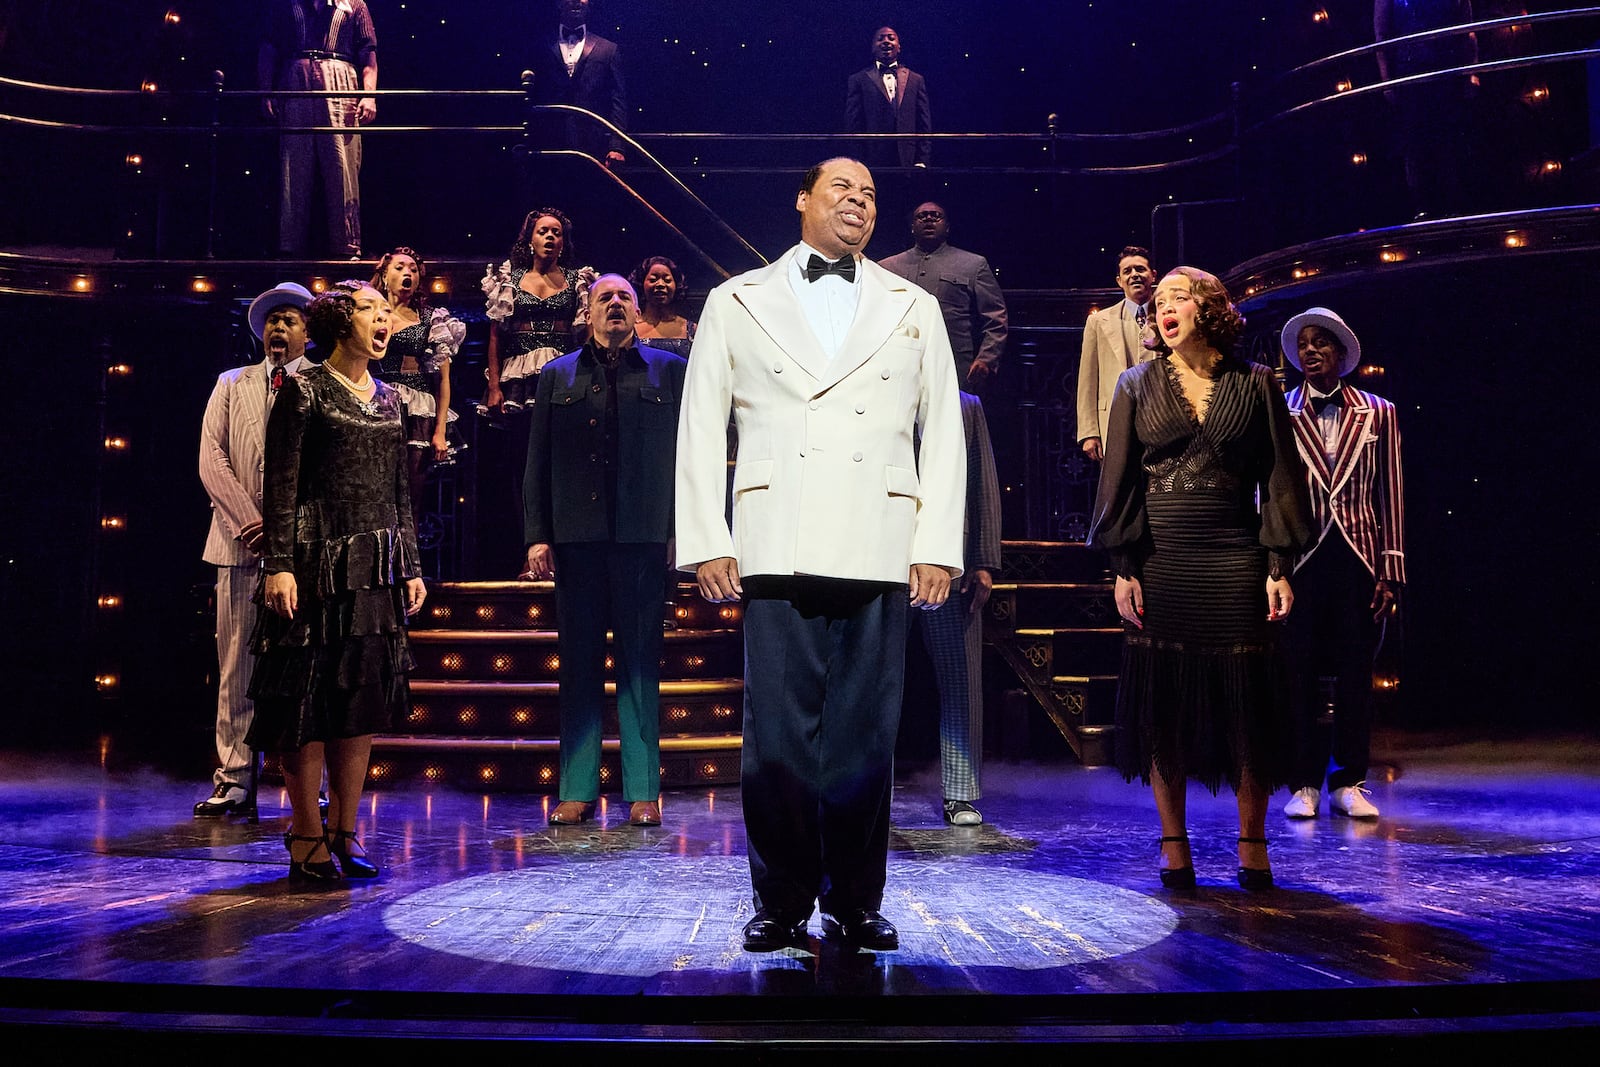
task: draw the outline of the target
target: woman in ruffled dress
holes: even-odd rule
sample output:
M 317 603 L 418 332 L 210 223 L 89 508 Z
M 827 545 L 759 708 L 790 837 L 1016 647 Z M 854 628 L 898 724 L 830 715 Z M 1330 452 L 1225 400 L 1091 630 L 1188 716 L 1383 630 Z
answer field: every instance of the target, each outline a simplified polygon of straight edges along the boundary
M 550 207 L 528 212 L 508 257 L 497 269 L 491 265 L 481 283 L 491 326 L 487 351 L 486 393 L 477 410 L 489 423 L 479 435 L 477 516 L 480 567 L 490 578 L 521 571 L 527 551 L 523 536 L 523 484 L 528 445 L 528 419 L 520 416 L 535 394 L 539 371 L 550 361 L 581 346 L 588 338 L 588 290 L 598 275 L 591 267 L 572 267 L 572 225 L 565 215 Z
M 407 408 L 408 475 L 414 520 L 422 515 L 422 493 L 427 473 L 431 466 L 453 464 L 464 446 L 455 427 L 457 415 L 451 408 L 451 363 L 465 336 L 465 324 L 450 315 L 447 309 L 431 307 L 425 294 L 426 262 L 410 247 L 400 246 L 387 253 L 376 266 L 370 283 L 386 297 L 392 309 L 390 338 L 380 363 L 371 370 L 399 392 Z
M 507 259 L 498 268 L 490 267 L 481 283 L 486 299 L 486 313 L 492 324 L 487 353 L 487 387 L 482 409 L 485 414 L 516 414 L 532 397 L 538 372 L 553 359 L 580 346 L 588 338 L 587 293 L 597 276 L 592 267 L 571 268 L 572 226 L 566 216 L 554 208 L 541 208 L 528 213 Z
M 676 263 L 666 256 L 650 256 L 639 264 L 628 277 L 638 294 L 640 306 L 636 329 L 638 340 L 647 346 L 672 352 L 685 357 L 689 357 L 698 324 L 680 313 L 678 303 L 684 292 L 684 277 Z
M 1167 273 L 1155 290 L 1155 318 L 1147 336 L 1158 357 L 1122 373 L 1114 393 L 1090 540 L 1109 553 L 1116 576 L 1114 602 L 1126 628 L 1116 708 L 1118 769 L 1151 785 L 1161 824 L 1159 881 L 1170 890 L 1193 891 L 1196 881 L 1186 828 L 1186 781 L 1194 777 L 1215 794 L 1226 781 L 1236 794 L 1239 824 L 1237 880 L 1248 891 L 1273 886 L 1264 831 L 1268 795 L 1288 780 L 1292 753 L 1287 681 L 1274 630 L 1294 604 L 1289 579 L 1296 557 L 1314 539 L 1307 484 L 1282 393 L 1270 370 L 1232 355 L 1244 322 L 1216 277 L 1189 266 Z
M 290 882 L 325 885 L 343 877 L 370 878 L 379 874 L 356 836 L 356 822 L 374 735 L 410 709 L 407 673 L 413 666 L 404 621 L 420 609 L 425 596 L 406 477 L 403 408 L 398 392 L 370 375 L 369 364 L 381 359 L 392 335 L 391 307 L 380 292 L 362 281 L 344 281 L 317 297 L 307 308 L 308 334 L 327 357 L 323 363 L 286 380 L 267 424 L 264 473 L 262 605 L 253 642 L 258 658 L 249 689 L 256 710 L 247 740 L 252 748 L 279 753 L 293 815 L 285 840 L 290 856 Z M 329 783 L 326 828 L 319 812 L 318 795 L 324 765 Z

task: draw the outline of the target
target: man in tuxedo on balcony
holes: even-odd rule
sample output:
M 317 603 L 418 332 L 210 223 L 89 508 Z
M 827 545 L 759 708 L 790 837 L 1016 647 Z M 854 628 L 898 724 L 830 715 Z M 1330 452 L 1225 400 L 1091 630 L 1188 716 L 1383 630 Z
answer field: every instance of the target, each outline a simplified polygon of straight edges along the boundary
M 845 121 L 846 132 L 868 134 L 924 134 L 932 132 L 931 114 L 926 84 L 922 75 L 911 70 L 899 62 L 901 41 L 893 27 L 883 26 L 874 31 L 871 49 L 872 64 L 848 78 Z M 875 167 L 927 168 L 931 155 L 931 140 L 906 139 L 895 142 L 858 142 L 854 147 L 865 160 Z
M 623 131 L 627 129 L 627 101 L 618 45 L 590 30 L 591 0 L 558 0 L 558 23 L 553 34 L 540 34 L 531 67 L 534 74 L 533 103 L 541 105 L 567 104 L 588 110 Z M 554 117 L 541 124 L 543 129 L 564 131 L 564 147 L 586 152 L 608 168 L 625 161 L 623 141 L 606 129 L 580 117 Z
M 811 911 L 820 903 L 825 934 L 869 950 L 898 947 L 898 931 L 880 912 L 886 879 L 892 764 L 903 690 L 907 611 L 942 605 L 962 567 L 962 520 L 966 483 L 966 453 L 954 366 L 940 308 L 933 297 L 862 256 L 878 215 L 872 174 L 859 161 L 836 157 L 809 170 L 796 197 L 802 240 L 767 266 L 736 277 L 715 288 L 706 302 L 689 365 L 678 435 L 677 550 L 680 569 L 694 571 L 703 597 L 715 603 L 746 598 L 744 721 L 741 790 L 756 911 L 743 934 L 747 951 L 770 951 L 803 939 Z M 727 520 L 727 426 L 731 410 L 738 434 L 731 531 Z
M 1305 377 L 1286 397 L 1297 446 L 1306 464 L 1318 540 L 1299 560 L 1293 578 L 1296 608 L 1282 635 L 1292 679 L 1297 751 L 1285 814 L 1294 819 L 1315 817 L 1325 776 L 1332 809 L 1348 817 L 1372 819 L 1380 814 L 1365 791 L 1371 723 L 1372 662 L 1405 580 L 1400 435 L 1393 403 L 1344 382 L 1361 361 L 1360 341 L 1342 318 L 1326 308 L 1312 308 L 1288 320 L 1279 338 L 1288 359 Z M 1332 742 L 1319 724 L 1323 703 L 1319 678 L 1325 673 L 1337 674 Z

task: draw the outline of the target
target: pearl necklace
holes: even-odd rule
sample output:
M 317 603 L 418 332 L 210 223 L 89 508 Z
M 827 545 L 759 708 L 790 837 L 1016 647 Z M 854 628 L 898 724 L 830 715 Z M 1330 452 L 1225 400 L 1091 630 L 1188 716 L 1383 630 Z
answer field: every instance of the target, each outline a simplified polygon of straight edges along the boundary
M 368 417 L 376 417 L 379 413 L 374 396 L 369 399 L 363 399 L 370 392 L 375 392 L 375 385 L 370 373 L 370 369 L 364 369 L 363 378 L 358 382 L 351 379 L 332 365 L 330 360 L 323 364 L 347 390 L 352 394 L 359 409 Z

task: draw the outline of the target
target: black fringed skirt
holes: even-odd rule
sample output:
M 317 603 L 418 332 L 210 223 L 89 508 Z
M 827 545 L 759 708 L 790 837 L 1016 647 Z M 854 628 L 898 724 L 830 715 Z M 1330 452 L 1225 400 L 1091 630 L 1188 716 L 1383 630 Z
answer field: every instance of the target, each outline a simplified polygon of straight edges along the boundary
M 1155 769 L 1166 779 L 1192 777 L 1216 793 L 1224 781 L 1237 790 L 1246 771 L 1268 791 L 1287 782 L 1291 751 L 1288 685 L 1265 595 L 1267 561 L 1253 513 L 1242 513 L 1235 493 L 1185 491 L 1147 494 L 1145 502 L 1154 552 L 1143 565 L 1144 629 L 1127 627 L 1117 695 L 1117 764 L 1126 778 L 1149 782 Z

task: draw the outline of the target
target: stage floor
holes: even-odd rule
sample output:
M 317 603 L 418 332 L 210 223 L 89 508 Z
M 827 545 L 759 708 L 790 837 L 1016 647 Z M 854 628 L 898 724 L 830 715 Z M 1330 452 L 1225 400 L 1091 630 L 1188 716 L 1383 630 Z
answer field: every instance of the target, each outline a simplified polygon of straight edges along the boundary
M 263 795 L 260 825 L 189 817 L 207 787 L 146 771 L 104 771 L 95 763 L 0 756 L 0 1007 L 13 1012 L 218 1011 L 219 990 L 260 1009 L 299 990 L 373 1005 L 384 994 L 460 1019 L 542 1013 L 541 1002 L 600 1025 L 651 1022 L 662 995 L 804 998 L 898 1003 L 880 1019 L 925 1028 L 976 1022 L 959 1005 L 968 993 L 1016 995 L 1031 1020 L 1068 1018 L 1091 1003 L 1098 1024 L 1180 1026 L 1210 1017 L 1199 1005 L 1234 1003 L 1217 1016 L 1247 1027 L 1266 1004 L 1295 1005 L 1300 1026 L 1344 1026 L 1362 991 L 1407 989 L 1471 1016 L 1538 1014 L 1539 1026 L 1594 1025 L 1600 951 L 1600 744 L 1591 738 L 1473 745 L 1382 735 L 1379 754 L 1397 768 L 1372 789 L 1384 817 L 1370 824 L 1328 815 L 1296 824 L 1282 817 L 1280 792 L 1268 824 L 1278 890 L 1248 895 L 1234 883 L 1234 802 L 1191 789 L 1190 828 L 1202 888 L 1192 899 L 1163 893 L 1155 877 L 1157 827 L 1149 792 L 1102 768 L 990 764 L 980 828 L 945 827 L 933 770 L 903 775 L 896 788 L 886 913 L 900 928 L 900 951 L 849 952 L 822 938 L 815 916 L 808 947 L 758 955 L 741 951 L 740 931 L 751 910 L 737 790 L 668 794 L 661 829 L 630 828 L 615 797 L 587 827 L 548 828 L 546 797 L 376 790 L 365 799 L 358 831 L 385 876 L 323 892 L 290 891 L 280 834 L 287 825 L 287 801 L 276 788 Z M 1403 1027 L 1420 1009 L 1372 1000 L 1368 1023 Z M 1002 999 L 982 998 L 987 1021 L 1009 1018 Z M 1188 996 L 1169 1016 L 1160 996 Z M 1356 994 L 1334 1009 L 1328 993 Z

